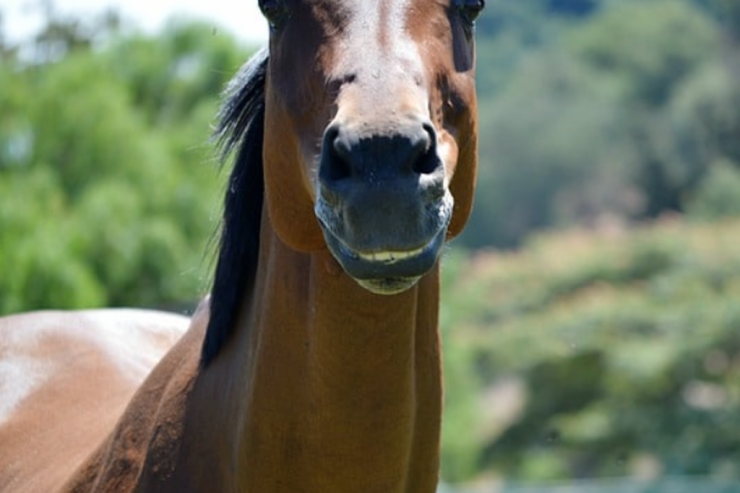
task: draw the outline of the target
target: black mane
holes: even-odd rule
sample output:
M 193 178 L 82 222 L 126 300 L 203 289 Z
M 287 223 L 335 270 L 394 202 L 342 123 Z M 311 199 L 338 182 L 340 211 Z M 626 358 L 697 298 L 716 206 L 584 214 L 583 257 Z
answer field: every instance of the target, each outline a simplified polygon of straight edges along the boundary
M 218 115 L 218 123 L 214 133 L 224 163 L 236 149 L 237 154 L 228 183 L 225 199 L 219 250 L 211 294 L 209 323 L 201 354 L 201 365 L 206 366 L 214 359 L 229 337 L 236 320 L 240 304 L 246 294 L 254 288 L 259 248 L 259 237 L 264 191 L 262 153 L 264 130 L 265 98 L 265 79 L 268 56 L 268 49 L 262 49 L 249 60 L 230 83 L 226 91 L 224 103 Z

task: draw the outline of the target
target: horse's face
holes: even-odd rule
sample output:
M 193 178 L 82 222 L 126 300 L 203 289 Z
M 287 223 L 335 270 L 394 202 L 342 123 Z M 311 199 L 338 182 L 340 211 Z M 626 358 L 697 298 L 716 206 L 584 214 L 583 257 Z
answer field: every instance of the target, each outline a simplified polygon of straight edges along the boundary
M 327 247 L 348 274 L 373 292 L 391 294 L 410 287 L 436 263 L 444 240 L 460 232 L 470 212 L 475 178 L 477 148 L 474 76 L 473 22 L 485 0 L 259 0 L 261 8 L 271 26 L 270 55 L 267 79 L 264 153 L 267 209 L 279 237 L 295 249 L 309 251 Z

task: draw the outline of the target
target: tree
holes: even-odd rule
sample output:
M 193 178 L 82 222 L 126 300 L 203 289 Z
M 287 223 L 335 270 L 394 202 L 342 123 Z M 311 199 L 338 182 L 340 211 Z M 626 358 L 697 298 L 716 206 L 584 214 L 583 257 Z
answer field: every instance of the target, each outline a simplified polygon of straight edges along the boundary
M 656 217 L 668 211 L 681 211 L 710 166 L 702 152 L 735 156 L 736 115 L 740 112 L 732 89 L 738 85 L 737 58 L 723 49 L 723 24 L 691 0 L 667 0 L 599 2 L 588 16 L 567 20 L 545 14 L 548 1 L 534 0 L 496 7 L 479 22 L 479 58 L 481 161 L 478 192 L 472 219 L 461 241 L 472 248 L 491 244 L 506 247 L 516 246 L 533 230 L 578 224 L 595 225 L 604 217 L 630 221 Z M 528 37 L 535 25 L 538 34 Z
M 74 41 L 56 56 L 37 59 L 32 64 L 17 59 L 0 67 L 0 220 L 4 231 L 0 243 L 0 270 L 11 274 L 0 277 L 0 314 L 38 308 L 66 308 L 107 305 L 169 306 L 198 298 L 207 287 L 204 276 L 209 264 L 204 252 L 217 227 L 219 188 L 213 153 L 208 143 L 210 124 L 217 110 L 220 90 L 247 55 L 229 36 L 214 35 L 210 27 L 197 24 L 175 23 L 156 38 L 125 33 L 96 48 L 80 24 L 68 22 Z M 46 45 L 48 36 L 35 42 Z

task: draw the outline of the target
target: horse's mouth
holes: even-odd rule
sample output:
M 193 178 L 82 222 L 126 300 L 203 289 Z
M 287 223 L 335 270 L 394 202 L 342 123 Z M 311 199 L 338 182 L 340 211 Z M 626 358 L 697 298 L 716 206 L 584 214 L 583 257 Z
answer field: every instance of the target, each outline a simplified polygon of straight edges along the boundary
M 438 232 L 436 236 L 424 247 L 406 251 L 389 251 L 366 253 L 353 250 L 336 237 L 332 232 L 324 228 L 325 237 L 330 251 L 343 268 L 347 274 L 354 278 L 361 286 L 376 294 L 396 294 L 404 291 L 415 285 L 421 276 L 427 273 L 435 264 L 437 260 L 446 235 L 446 228 Z
M 415 285 L 421 277 L 433 268 L 438 259 L 444 243 L 451 214 L 451 207 L 442 206 L 436 215 L 435 231 L 428 240 L 417 247 L 400 249 L 374 249 L 368 252 L 359 247 L 351 246 L 336 233 L 336 229 L 329 219 L 333 215 L 325 213 L 328 205 L 317 206 L 317 217 L 322 228 L 328 249 L 339 263 L 347 274 L 356 280 L 360 286 L 376 294 L 392 295 L 405 291 Z

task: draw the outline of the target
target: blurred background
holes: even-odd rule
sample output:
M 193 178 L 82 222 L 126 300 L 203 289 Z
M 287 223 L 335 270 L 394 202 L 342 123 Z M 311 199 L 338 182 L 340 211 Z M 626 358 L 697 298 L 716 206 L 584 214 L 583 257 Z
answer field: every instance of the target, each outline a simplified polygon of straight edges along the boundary
M 446 404 L 442 492 L 740 493 L 740 3 L 736 0 L 490 0 L 477 26 L 481 158 L 475 211 L 464 235 L 451 245 L 444 262 L 442 329 L 445 342 Z M 187 311 L 208 288 L 226 171 L 219 171 L 209 135 L 223 86 L 267 35 L 254 2 L 186 2 L 152 11 L 131 1 L 90 10 L 83 2 L 0 0 L 0 314 L 46 308 L 141 306 Z

